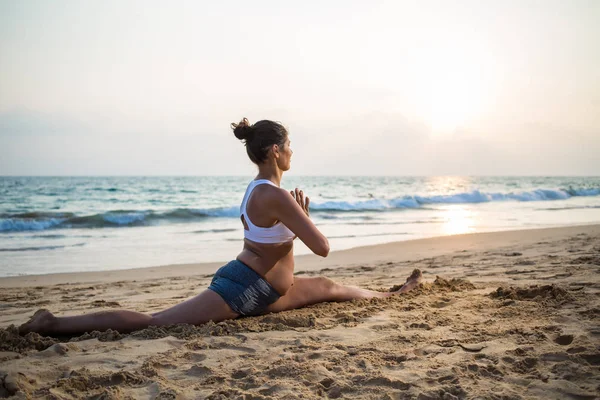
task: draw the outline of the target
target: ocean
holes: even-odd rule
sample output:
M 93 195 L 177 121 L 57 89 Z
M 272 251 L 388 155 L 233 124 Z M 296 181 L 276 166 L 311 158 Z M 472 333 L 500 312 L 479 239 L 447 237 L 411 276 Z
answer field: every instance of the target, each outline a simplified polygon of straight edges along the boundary
M 233 260 L 243 246 L 243 233 L 239 215 L 239 205 L 251 177 L 188 177 L 6 177 L 0 177 L 0 276 L 127 269 L 172 264 Z M 367 177 L 283 176 L 282 187 L 290 190 L 299 186 L 311 199 L 311 219 L 329 239 L 332 251 L 367 245 L 455 234 L 600 223 L 600 177 Z M 307 254 L 311 251 L 296 239 L 295 254 Z

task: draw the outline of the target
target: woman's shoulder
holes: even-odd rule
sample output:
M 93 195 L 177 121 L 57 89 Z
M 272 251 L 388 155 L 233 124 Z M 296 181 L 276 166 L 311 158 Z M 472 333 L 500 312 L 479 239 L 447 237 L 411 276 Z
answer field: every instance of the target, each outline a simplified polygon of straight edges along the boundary
M 281 188 L 270 181 L 266 180 L 263 182 L 256 184 L 252 191 L 254 193 L 259 197 L 267 199 L 276 199 L 274 200 L 281 199 L 282 195 L 287 194 L 286 190 Z
M 272 213 L 277 214 L 283 208 L 287 208 L 294 205 L 291 203 L 294 201 L 289 192 L 282 188 L 274 184 L 262 184 L 253 188 L 251 196 L 249 194 L 247 199 L 248 203 L 252 203 L 252 208 L 257 207 L 268 210 L 268 213 Z

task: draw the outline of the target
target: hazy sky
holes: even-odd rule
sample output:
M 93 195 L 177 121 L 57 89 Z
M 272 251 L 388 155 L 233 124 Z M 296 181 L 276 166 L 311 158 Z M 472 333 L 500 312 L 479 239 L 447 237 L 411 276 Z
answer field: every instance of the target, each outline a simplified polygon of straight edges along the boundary
M 280 120 L 289 128 L 294 152 L 291 174 L 300 175 L 600 175 L 600 1 L 324 1 L 78 1 L 0 1 L 0 175 L 251 175 L 255 170 L 228 125 L 242 118 Z

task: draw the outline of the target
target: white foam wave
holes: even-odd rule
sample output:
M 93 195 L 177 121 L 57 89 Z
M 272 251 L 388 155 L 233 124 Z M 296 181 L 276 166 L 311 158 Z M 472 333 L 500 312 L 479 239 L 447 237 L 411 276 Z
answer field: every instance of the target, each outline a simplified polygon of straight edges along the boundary
M 569 192 L 576 196 L 596 196 L 600 195 L 600 188 L 592 188 L 590 189 L 569 189 Z
M 540 201 L 567 200 L 572 197 L 583 196 L 596 196 L 600 195 L 600 189 L 593 188 L 591 189 L 571 189 L 567 190 L 559 189 L 538 189 L 530 191 L 503 193 L 485 193 L 478 190 L 467 192 L 448 195 L 424 196 L 415 195 L 392 199 L 373 199 L 362 201 L 341 201 L 311 202 L 311 208 L 316 211 L 383 211 L 391 209 L 401 209 L 406 208 L 417 209 L 430 204 L 451 204 L 480 203 L 498 201 L 517 201 L 521 202 Z
M 375 200 L 359 201 L 352 202 L 350 201 L 328 201 L 321 203 L 311 203 L 310 207 L 314 210 L 322 210 L 347 211 L 362 210 L 366 211 L 371 210 L 382 210 L 393 207 L 388 201 L 384 200 Z
M 119 225 L 128 225 L 137 222 L 143 221 L 148 213 L 146 212 L 131 212 L 114 214 L 109 212 L 102 215 L 102 219 L 107 222 Z
M 240 215 L 240 210 L 239 206 L 234 206 L 230 207 L 217 208 L 205 209 L 192 209 L 191 211 L 198 214 L 213 217 L 223 217 L 238 218 Z
M 6 219 L 0 219 L 0 232 L 17 231 L 39 231 L 51 228 L 59 225 L 67 219 L 60 219 L 54 218 L 42 220 L 36 220 L 18 219 L 8 218 Z

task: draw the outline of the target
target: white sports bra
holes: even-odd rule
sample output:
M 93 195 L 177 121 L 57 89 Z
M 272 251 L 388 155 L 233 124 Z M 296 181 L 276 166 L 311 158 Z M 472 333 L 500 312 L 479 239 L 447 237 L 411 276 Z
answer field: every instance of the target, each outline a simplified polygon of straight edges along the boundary
M 261 184 L 268 184 L 277 187 L 274 183 L 266 179 L 261 179 L 257 180 L 253 180 L 249 185 L 244 196 L 240 209 L 240 212 L 244 219 L 249 229 L 244 229 L 244 238 L 259 243 L 282 243 L 291 241 L 295 238 L 295 234 L 280 221 L 271 227 L 258 227 L 251 222 L 247 214 L 247 203 L 250 196 L 255 187 Z

